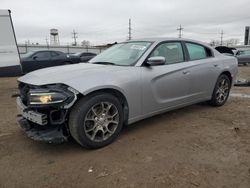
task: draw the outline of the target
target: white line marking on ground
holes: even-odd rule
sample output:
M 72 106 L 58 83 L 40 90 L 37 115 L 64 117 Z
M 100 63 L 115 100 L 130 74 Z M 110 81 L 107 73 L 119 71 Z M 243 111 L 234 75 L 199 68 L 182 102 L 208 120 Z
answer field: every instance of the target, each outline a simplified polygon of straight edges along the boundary
M 230 97 L 235 97 L 246 98 L 250 98 L 250 95 L 239 93 L 232 93 L 231 92 Z

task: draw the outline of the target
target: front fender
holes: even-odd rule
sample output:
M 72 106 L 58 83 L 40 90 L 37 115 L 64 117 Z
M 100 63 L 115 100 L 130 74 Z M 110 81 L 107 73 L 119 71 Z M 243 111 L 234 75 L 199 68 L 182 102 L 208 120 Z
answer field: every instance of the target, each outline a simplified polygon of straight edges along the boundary
M 119 74 L 110 72 L 110 76 L 106 76 L 101 79 L 102 78 L 95 76 L 97 75 L 90 76 L 84 80 L 82 79 L 76 81 L 75 79 L 71 81 L 72 80 L 68 80 L 65 84 L 75 89 L 85 96 L 91 93 L 99 90 L 108 89 L 112 89 L 120 92 L 125 98 L 128 104 L 129 110 L 129 121 L 139 116 L 141 116 L 142 110 L 142 105 L 141 98 L 142 92 L 141 88 L 140 67 L 136 68 L 135 68 L 129 72 L 121 73 Z

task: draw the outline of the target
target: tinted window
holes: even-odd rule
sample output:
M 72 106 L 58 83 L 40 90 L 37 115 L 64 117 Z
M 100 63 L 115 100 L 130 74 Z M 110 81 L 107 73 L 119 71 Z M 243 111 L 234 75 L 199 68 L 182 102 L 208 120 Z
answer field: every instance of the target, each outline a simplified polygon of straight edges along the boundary
M 250 55 L 250 50 L 245 50 L 247 51 L 240 51 L 239 50 L 238 55 Z
M 51 52 L 51 56 L 56 57 L 54 56 L 59 56 L 60 54 L 56 52 Z
M 200 45 L 192 43 L 186 43 L 186 45 L 190 58 L 190 60 L 195 60 L 207 58 L 206 48 Z
M 35 56 L 37 57 L 37 59 L 41 59 L 50 58 L 50 52 L 39 52 L 34 55 Z
M 24 54 L 20 54 L 21 57 L 24 58 L 32 57 L 34 54 L 34 52 L 28 52 Z
M 183 52 L 182 48 L 181 43 L 177 42 L 168 42 L 170 43 L 165 43 L 158 46 L 152 53 L 150 57 L 161 56 L 165 57 L 166 59 L 166 63 L 169 64 L 177 63 L 185 61 L 184 60 Z

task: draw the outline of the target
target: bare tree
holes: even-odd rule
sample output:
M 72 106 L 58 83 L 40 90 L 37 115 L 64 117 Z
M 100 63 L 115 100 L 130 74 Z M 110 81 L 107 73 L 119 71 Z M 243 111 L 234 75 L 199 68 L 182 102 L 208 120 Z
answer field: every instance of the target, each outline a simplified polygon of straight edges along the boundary
M 227 46 L 235 46 L 239 44 L 240 42 L 240 40 L 236 38 L 230 38 L 232 39 L 224 40 L 222 45 Z M 217 46 L 221 46 L 221 41 L 219 40 L 211 40 L 209 44 L 214 47 Z
M 220 43 L 222 43 L 218 40 L 211 40 L 211 42 L 209 44 L 214 47 L 216 46 L 220 46 Z
M 234 46 L 239 44 L 240 42 L 240 40 L 236 38 L 232 38 L 225 41 L 225 42 L 227 46 Z
M 83 40 L 81 43 L 82 46 L 85 47 L 89 47 L 90 45 L 90 41 L 86 40 Z

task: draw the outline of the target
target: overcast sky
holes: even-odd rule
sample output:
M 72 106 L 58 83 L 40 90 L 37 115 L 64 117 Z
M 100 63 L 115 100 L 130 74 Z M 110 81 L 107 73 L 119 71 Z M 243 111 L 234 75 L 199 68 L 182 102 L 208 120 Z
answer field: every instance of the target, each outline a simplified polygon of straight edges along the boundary
M 88 40 L 93 44 L 101 44 L 127 40 L 128 34 L 128 19 L 131 18 L 132 22 L 132 38 L 157 37 L 178 37 L 177 27 L 181 24 L 184 28 L 183 33 L 183 37 L 209 42 L 213 39 L 219 40 L 221 29 L 225 32 L 224 39 L 237 38 L 243 41 L 244 29 L 246 25 L 250 25 L 250 14 L 249 12 L 250 0 L 237 0 L 233 1 L 225 0 L 0 0 L 0 9 L 10 9 L 12 12 L 12 17 L 17 37 L 18 42 L 22 43 L 29 39 L 32 42 L 46 43 L 45 39 L 49 36 L 49 29 L 54 28 L 59 30 L 60 43 L 67 44 L 73 43 L 72 32 L 74 28 L 78 34 L 78 42 L 84 40 Z

